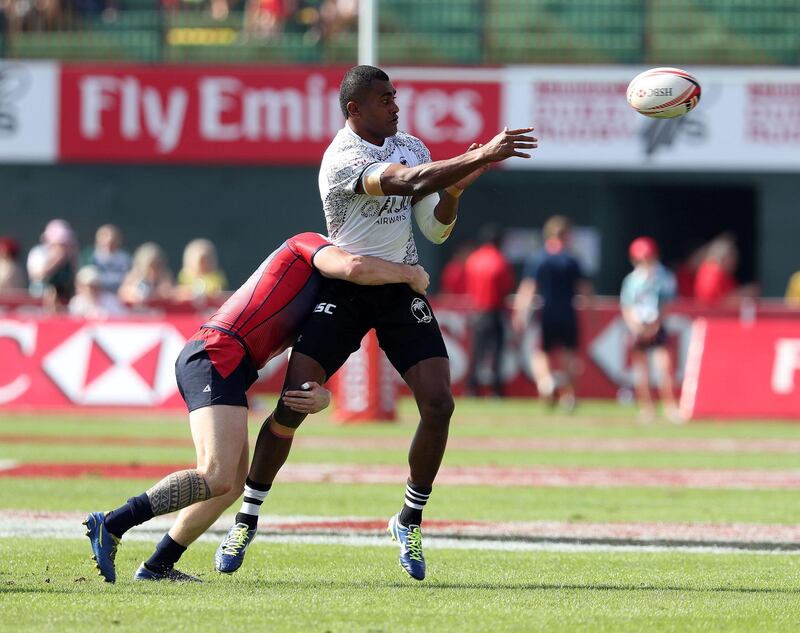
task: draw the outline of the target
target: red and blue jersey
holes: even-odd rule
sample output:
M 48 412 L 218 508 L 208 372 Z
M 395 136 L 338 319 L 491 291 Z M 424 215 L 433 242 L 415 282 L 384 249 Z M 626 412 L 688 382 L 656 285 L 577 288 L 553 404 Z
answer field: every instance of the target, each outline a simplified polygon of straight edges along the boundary
M 297 235 L 289 239 L 267 257 L 253 274 L 220 308 L 202 327 L 207 329 L 198 333 L 195 338 L 215 338 L 209 329 L 224 333 L 237 340 L 245 349 L 256 368 L 260 369 L 272 358 L 291 345 L 299 327 L 312 311 L 320 288 L 321 278 L 314 267 L 313 260 L 315 253 L 331 244 L 321 235 L 309 232 Z

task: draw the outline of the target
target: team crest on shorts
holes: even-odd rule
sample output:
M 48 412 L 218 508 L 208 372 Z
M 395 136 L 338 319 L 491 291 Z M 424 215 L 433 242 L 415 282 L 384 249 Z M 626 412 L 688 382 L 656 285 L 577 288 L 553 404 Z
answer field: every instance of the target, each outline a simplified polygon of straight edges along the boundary
M 415 298 L 411 304 L 411 310 L 412 314 L 416 319 L 418 323 L 430 323 L 433 318 L 430 308 L 426 302 L 420 298 Z

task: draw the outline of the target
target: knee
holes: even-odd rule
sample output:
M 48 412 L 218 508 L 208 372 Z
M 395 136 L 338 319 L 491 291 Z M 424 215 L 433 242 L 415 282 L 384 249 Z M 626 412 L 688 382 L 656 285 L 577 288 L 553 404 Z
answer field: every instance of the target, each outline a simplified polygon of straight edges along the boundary
M 423 422 L 435 424 L 440 427 L 447 428 L 455 408 L 455 404 L 452 396 L 449 391 L 437 394 L 427 398 L 420 403 L 420 413 Z
M 210 497 L 218 497 L 226 495 L 237 489 L 241 492 L 243 490 L 244 480 L 240 480 L 239 473 L 233 470 L 222 468 L 219 464 L 211 463 L 204 468 L 200 469 L 200 473 L 204 478 L 209 489 Z

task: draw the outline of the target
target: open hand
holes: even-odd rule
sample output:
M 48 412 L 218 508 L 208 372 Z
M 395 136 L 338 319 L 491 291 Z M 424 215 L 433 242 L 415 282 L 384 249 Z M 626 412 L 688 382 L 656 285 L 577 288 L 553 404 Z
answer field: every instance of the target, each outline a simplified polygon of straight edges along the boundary
M 310 414 L 316 413 L 324 409 L 329 406 L 331 397 L 330 391 L 313 381 L 310 381 L 303 384 L 303 390 L 289 390 L 285 391 L 282 397 L 283 403 L 291 410 L 299 413 Z
M 510 157 L 515 157 L 530 158 L 532 155 L 521 150 L 525 150 L 534 149 L 538 147 L 538 138 L 528 135 L 535 128 L 529 127 L 510 130 L 506 127 L 490 141 L 481 148 L 484 155 L 490 162 L 496 162 L 504 160 Z

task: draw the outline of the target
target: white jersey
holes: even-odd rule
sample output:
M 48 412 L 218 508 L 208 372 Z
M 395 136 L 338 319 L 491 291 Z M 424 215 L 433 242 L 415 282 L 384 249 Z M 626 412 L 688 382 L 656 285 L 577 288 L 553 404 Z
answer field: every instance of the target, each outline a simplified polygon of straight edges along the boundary
M 421 140 L 401 131 L 394 136 L 386 138 L 382 146 L 376 146 L 364 140 L 345 123 L 325 152 L 320 168 L 319 185 L 328 232 L 328 239 L 335 245 L 353 254 L 374 256 L 396 263 L 417 264 L 418 256 L 412 230 L 412 209 L 410 196 L 373 196 L 355 193 L 357 184 L 369 166 L 384 163 L 394 163 L 412 167 L 431 161 L 430 153 Z

